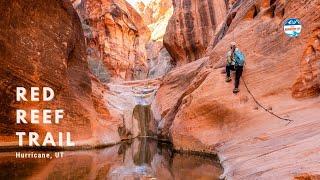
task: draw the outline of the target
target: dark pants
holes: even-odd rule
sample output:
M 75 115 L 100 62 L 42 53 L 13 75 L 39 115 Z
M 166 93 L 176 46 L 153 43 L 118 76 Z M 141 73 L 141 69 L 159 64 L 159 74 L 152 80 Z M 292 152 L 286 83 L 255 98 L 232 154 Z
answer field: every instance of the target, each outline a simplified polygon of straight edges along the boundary
M 243 66 L 237 66 L 231 65 L 227 65 L 226 68 L 226 72 L 228 77 L 230 77 L 231 70 L 234 71 L 236 71 L 235 80 L 235 88 L 238 88 L 240 80 L 243 70 Z

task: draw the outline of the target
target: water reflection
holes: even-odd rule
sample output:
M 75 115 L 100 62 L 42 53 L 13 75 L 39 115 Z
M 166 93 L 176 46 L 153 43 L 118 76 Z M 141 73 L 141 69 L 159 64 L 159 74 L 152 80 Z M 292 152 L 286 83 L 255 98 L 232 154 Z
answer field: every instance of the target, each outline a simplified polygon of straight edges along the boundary
M 154 140 L 146 138 L 140 138 L 129 142 L 123 143 L 119 145 L 107 148 L 87 151 L 71 151 L 65 152 L 64 158 L 54 158 L 50 160 L 44 159 L 15 159 L 15 152 L 0 153 L 0 179 L 109 179 L 113 180 L 142 179 L 217 179 L 221 173 L 220 165 L 215 160 L 211 158 L 192 155 L 178 154 L 172 152 L 170 146 L 165 144 L 161 144 Z

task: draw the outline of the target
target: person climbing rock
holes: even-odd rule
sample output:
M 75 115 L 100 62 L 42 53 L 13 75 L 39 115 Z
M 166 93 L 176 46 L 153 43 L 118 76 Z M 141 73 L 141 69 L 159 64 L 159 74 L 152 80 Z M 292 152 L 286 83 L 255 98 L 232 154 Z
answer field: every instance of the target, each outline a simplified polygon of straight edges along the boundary
M 234 84 L 235 86 L 233 90 L 233 94 L 234 92 L 235 94 L 239 92 L 239 85 L 240 79 L 242 75 L 245 58 L 242 52 L 236 47 L 236 43 L 235 42 L 231 42 L 230 47 L 231 48 L 228 52 L 227 54 L 226 73 L 226 82 L 230 82 L 231 80 L 231 79 L 230 75 L 231 71 L 235 71 L 235 82 Z

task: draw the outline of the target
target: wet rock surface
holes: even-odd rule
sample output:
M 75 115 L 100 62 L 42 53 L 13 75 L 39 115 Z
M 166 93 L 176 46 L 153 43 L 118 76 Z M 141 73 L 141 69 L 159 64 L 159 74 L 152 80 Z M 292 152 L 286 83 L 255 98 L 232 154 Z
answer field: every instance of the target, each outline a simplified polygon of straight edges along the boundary
M 155 129 L 156 125 L 150 123 L 155 123 L 152 111 L 151 110 L 151 106 L 149 105 L 136 105 L 134 109 L 133 110 L 133 117 L 138 120 L 138 124 L 140 131 L 139 137 L 140 136 L 153 136 L 156 134 L 152 132 L 151 129 Z M 154 128 L 151 128 L 152 127 Z

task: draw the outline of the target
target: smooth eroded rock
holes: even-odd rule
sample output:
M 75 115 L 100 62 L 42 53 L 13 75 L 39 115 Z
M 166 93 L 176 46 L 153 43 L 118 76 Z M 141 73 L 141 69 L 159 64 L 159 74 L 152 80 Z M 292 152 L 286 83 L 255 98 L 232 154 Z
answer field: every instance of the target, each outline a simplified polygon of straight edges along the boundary
M 314 13 L 320 10 L 320 4 L 315 1 L 304 2 L 300 1 L 238 1 L 231 5 L 223 26 L 219 29 L 217 38 L 213 38 L 206 52 L 213 68 L 205 67 L 191 76 L 186 70 L 189 64 L 177 68 L 169 73 L 165 78 L 158 92 L 156 100 L 162 121 L 168 123 L 161 132 L 169 132 L 169 137 L 177 149 L 213 152 L 218 154 L 224 168 L 224 173 L 222 177 L 233 179 L 273 179 L 276 175 L 278 179 L 288 179 L 296 177 L 303 173 L 314 174 L 319 174 L 318 162 L 320 158 L 318 151 L 320 142 L 319 123 L 319 96 L 318 69 L 314 66 L 319 63 L 318 53 L 319 15 Z M 246 61 L 243 78 L 240 83 L 240 91 L 236 96 L 232 93 L 234 78 L 232 73 L 232 83 L 225 83 L 225 55 L 232 41 L 236 42 L 241 50 L 245 53 Z M 289 38 L 283 31 L 283 21 L 289 17 L 298 17 L 303 24 L 302 34 L 297 38 Z M 200 79 L 201 71 L 211 71 L 199 85 L 183 79 Z M 266 109 L 282 118 L 295 120 L 288 125 L 288 121 L 282 120 L 267 112 L 254 101 L 253 97 Z M 191 93 L 181 95 L 182 87 L 196 85 Z M 173 115 L 170 121 L 165 121 L 170 111 Z M 308 97 L 297 101 L 296 97 Z M 182 70 L 186 73 L 178 73 Z
M 69 1 L 24 1 L 2 1 L 0 4 L 0 11 L 2 15 L 0 22 L 1 27 L 0 34 L 0 85 L 0 95 L 1 101 L 0 120 L 0 138 L 3 146 L 18 146 L 16 132 L 23 131 L 27 132 L 34 131 L 40 134 L 41 138 L 48 131 L 52 132 L 56 135 L 60 132 L 70 132 L 73 141 L 75 141 L 77 146 L 84 145 L 88 145 L 93 146 L 104 143 L 108 144 L 121 141 L 117 131 L 117 127 L 121 122 L 116 119 L 112 123 L 116 128 L 107 132 L 98 130 L 101 128 L 106 128 L 105 123 L 111 121 L 110 113 L 106 107 L 103 99 L 100 98 L 102 92 L 107 89 L 103 86 L 99 86 L 100 92 L 95 84 L 99 84 L 99 81 L 92 81 L 93 77 L 90 76 L 86 56 L 85 40 L 84 38 L 80 20 L 76 12 Z M 22 109 L 28 111 L 35 109 L 41 110 L 46 109 L 64 109 L 64 118 L 57 124 L 44 125 L 32 124 L 25 125 L 21 124 L 16 125 L 16 109 Z M 29 90 L 32 87 L 49 87 L 53 89 L 55 93 L 55 97 L 52 101 L 28 102 L 16 102 L 16 87 L 24 87 Z M 26 99 L 30 99 L 30 94 L 28 94 Z

